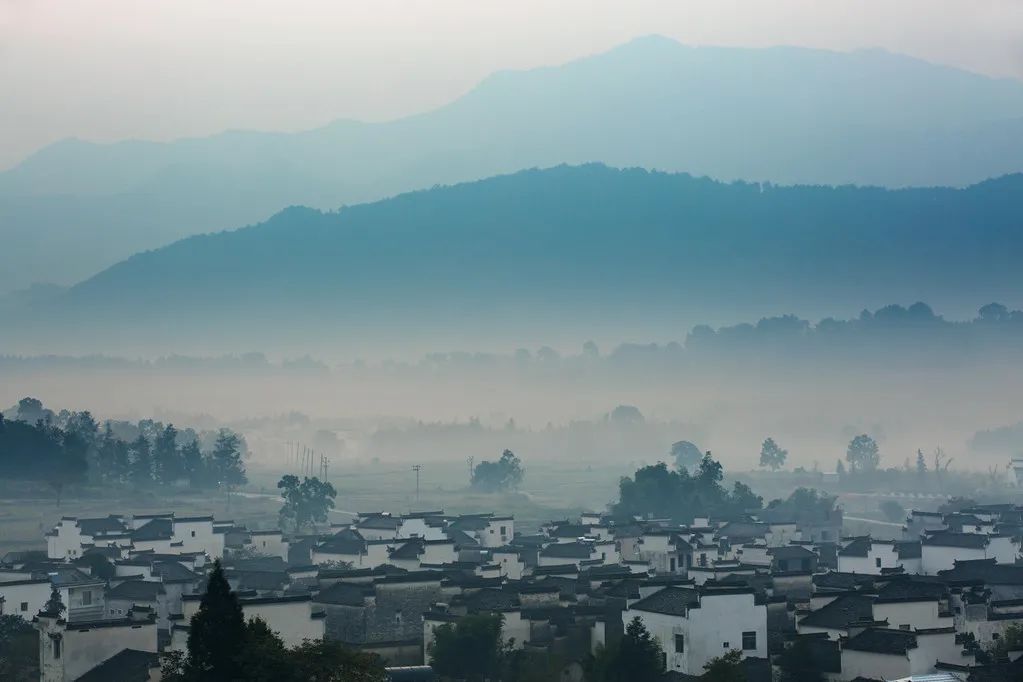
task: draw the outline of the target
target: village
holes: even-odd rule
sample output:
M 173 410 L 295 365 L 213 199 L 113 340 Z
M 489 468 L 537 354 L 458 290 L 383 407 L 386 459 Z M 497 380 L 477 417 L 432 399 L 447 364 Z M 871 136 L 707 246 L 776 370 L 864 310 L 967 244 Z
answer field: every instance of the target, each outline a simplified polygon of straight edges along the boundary
M 775 679 L 772 672 L 798 666 L 826 680 L 900 680 L 940 673 L 950 680 L 1012 679 L 1022 671 L 1020 628 L 1023 623 L 1023 565 L 1019 565 L 1023 507 L 993 503 L 949 513 L 911 511 L 898 541 L 844 536 L 841 509 L 819 514 L 766 510 L 729 519 L 695 518 L 688 526 L 651 518 L 621 524 L 598 512 L 546 523 L 534 534 L 517 533 L 514 517 L 497 514 L 447 515 L 440 509 L 395 515 L 376 510 L 314 533 L 287 536 L 278 530 L 249 530 L 230 521 L 180 512 L 63 519 L 46 533 L 47 552 L 9 552 L 0 569 L 0 610 L 31 622 L 38 631 L 41 680 L 159 680 L 161 654 L 186 649 L 190 621 L 200 604 L 210 569 L 219 561 L 247 619 L 260 618 L 289 646 L 308 640 L 329 640 L 381 657 L 392 680 L 435 680 L 430 664 L 436 630 L 472 615 L 499 614 L 502 640 L 509 648 L 544 653 L 564 662 L 561 680 L 585 680 L 585 660 L 618 643 L 637 618 L 660 646 L 665 680 L 697 679 L 713 661 L 729 654 L 751 681 Z M 51 609 L 55 594 L 66 611 Z

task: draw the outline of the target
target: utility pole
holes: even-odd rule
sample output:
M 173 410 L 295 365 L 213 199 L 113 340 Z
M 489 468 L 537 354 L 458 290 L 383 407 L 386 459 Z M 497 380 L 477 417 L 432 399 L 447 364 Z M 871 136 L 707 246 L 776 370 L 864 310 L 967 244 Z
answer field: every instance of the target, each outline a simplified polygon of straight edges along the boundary
M 469 483 L 471 486 L 472 482 L 474 469 L 474 456 L 469 456 L 467 459 L 468 465 Z
M 412 466 L 412 470 L 416 473 L 416 499 L 418 503 L 420 496 L 420 475 L 421 465 L 417 464 Z

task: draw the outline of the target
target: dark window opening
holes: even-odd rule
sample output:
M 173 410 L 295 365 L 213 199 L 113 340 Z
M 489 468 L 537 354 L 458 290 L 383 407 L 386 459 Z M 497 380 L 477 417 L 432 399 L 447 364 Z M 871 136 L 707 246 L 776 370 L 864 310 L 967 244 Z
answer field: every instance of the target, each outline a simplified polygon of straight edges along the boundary
M 742 633 L 742 646 L 743 650 L 757 650 L 757 635 L 756 631 L 747 631 Z

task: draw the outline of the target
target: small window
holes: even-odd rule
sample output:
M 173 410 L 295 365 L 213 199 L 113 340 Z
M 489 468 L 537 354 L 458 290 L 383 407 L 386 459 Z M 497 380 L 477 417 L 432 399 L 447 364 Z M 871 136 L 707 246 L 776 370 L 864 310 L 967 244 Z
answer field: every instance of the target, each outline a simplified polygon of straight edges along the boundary
M 197 531 L 193 530 L 191 532 L 191 537 L 196 537 L 196 532 Z
M 83 606 L 88 606 L 92 604 L 92 593 L 90 590 L 82 591 L 82 600 L 81 602 Z
M 266 548 L 266 542 L 264 539 L 262 542 L 262 547 Z
M 502 535 L 506 535 L 507 533 L 507 527 L 505 526 L 501 526 L 500 529 L 500 534 Z
M 52 643 L 53 659 L 61 659 L 61 642 L 60 638 L 52 638 Z
M 394 620 L 395 624 L 399 626 L 402 624 L 402 615 L 399 611 L 398 613 L 395 613 Z
M 28 602 L 21 602 L 20 605 L 20 609 L 23 613 L 28 611 Z
M 730 642 L 726 641 L 724 642 L 723 643 L 723 648 L 726 649 L 730 649 Z
M 671 559 L 670 557 L 670 566 L 669 571 L 673 573 L 676 571 L 676 560 L 673 556 Z
M 680 634 L 674 634 L 674 648 L 676 653 L 684 653 L 684 635 Z
M 882 565 L 882 561 L 880 557 L 876 557 L 878 558 L 875 558 L 875 563 L 876 567 L 880 568 Z
M 744 651 L 757 650 L 757 635 L 756 631 L 747 631 L 742 633 L 742 648 Z

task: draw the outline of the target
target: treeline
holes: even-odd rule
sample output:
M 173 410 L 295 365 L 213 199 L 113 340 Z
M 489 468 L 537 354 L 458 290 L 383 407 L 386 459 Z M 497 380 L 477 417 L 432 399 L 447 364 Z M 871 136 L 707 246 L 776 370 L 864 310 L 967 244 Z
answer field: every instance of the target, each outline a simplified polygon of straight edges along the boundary
M 707 452 L 691 474 L 685 466 L 670 471 L 664 462 L 638 469 L 633 477 L 622 477 L 619 486 L 619 500 L 611 509 L 615 517 L 625 520 L 637 517 L 671 518 L 688 524 L 696 517 L 732 517 L 763 508 L 763 498 L 755 494 L 749 486 L 739 481 L 734 482 L 731 491 L 722 486 L 723 466 Z
M 185 437 L 173 424 L 164 425 L 146 419 L 133 429 L 138 435 L 129 440 L 118 436 L 117 429 L 124 430 L 124 423 L 108 422 L 101 428 L 89 411 L 55 413 L 45 409 L 37 399 L 27 398 L 20 401 L 13 419 L 0 413 L 0 477 L 17 480 L 48 481 L 59 493 L 66 484 L 82 482 L 105 484 L 123 483 L 139 488 L 185 483 L 194 489 L 211 489 L 223 485 L 237 485 L 247 482 L 243 460 L 244 442 L 240 436 L 226 429 L 221 429 L 209 449 L 202 449 L 199 436 L 192 432 Z

